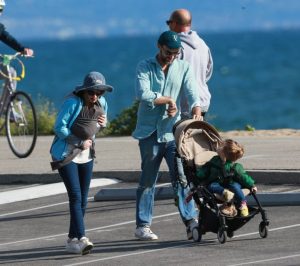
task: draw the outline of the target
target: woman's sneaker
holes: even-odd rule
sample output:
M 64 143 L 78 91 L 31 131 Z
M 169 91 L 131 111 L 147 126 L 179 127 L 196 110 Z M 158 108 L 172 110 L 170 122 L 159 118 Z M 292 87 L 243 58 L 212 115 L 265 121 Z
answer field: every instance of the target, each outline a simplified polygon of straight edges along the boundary
M 66 251 L 69 253 L 76 254 L 80 254 L 81 252 L 80 247 L 78 243 L 78 239 L 76 238 L 72 238 L 74 239 L 69 238 L 66 243 Z
M 245 217 L 249 215 L 249 212 L 246 202 L 243 201 L 241 204 L 240 209 L 239 207 L 240 212 L 240 216 Z
M 158 239 L 157 235 L 152 232 L 150 228 L 150 226 L 146 226 L 148 225 L 145 226 L 137 227 L 135 233 L 135 237 L 136 237 L 141 240 L 156 240 Z
M 82 238 L 78 241 L 79 249 L 80 247 L 80 252 L 82 255 L 86 255 L 89 254 L 94 245 L 93 244 L 88 238 L 84 236 L 85 237 L 80 237 Z

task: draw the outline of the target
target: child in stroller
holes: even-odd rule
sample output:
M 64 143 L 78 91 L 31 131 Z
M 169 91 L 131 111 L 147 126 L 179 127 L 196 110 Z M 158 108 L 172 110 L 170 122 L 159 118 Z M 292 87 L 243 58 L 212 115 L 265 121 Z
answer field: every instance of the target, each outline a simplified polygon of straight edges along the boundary
M 252 192 L 256 192 L 257 189 L 251 176 L 246 173 L 243 167 L 240 163 L 235 163 L 238 159 L 242 158 L 244 151 L 243 146 L 231 139 L 226 139 L 217 150 L 217 155 L 198 169 L 196 171 L 196 178 L 193 183 L 196 185 L 204 181 L 209 184 L 207 187 L 210 192 L 215 194 L 222 195 L 226 203 L 222 206 L 221 211 L 226 215 L 234 216 L 237 214 L 234 207 L 232 204 L 234 199 L 241 216 L 248 216 L 249 214 L 245 196 L 242 188 L 247 188 Z
M 229 159 L 227 152 L 225 147 L 233 145 L 239 150 L 235 158 L 230 158 L 234 162 L 243 155 L 243 150 L 239 144 L 233 142 L 232 140 L 223 142 L 217 130 L 207 122 L 188 119 L 179 121 L 174 125 L 173 132 L 177 148 L 177 156 L 182 162 L 188 185 L 190 186 L 190 195 L 186 200 L 194 199 L 199 209 L 198 226 L 193 229 L 192 234 L 194 241 L 201 241 L 202 235 L 208 232 L 216 233 L 220 243 L 225 243 L 228 236 L 233 237 L 235 231 L 240 228 L 249 221 L 257 214 L 261 214 L 262 220 L 259 225 L 259 233 L 262 238 L 267 237 L 269 222 L 267 218 L 266 212 L 262 207 L 256 196 L 256 190 L 253 179 L 247 175 L 240 164 L 231 163 L 224 169 L 222 161 L 226 158 Z M 234 193 L 237 194 L 238 205 L 241 209 L 239 215 L 233 211 L 234 205 L 226 202 L 234 198 L 234 194 L 230 190 L 226 183 L 222 183 L 225 187 L 222 188 L 218 182 L 209 189 L 208 185 L 214 181 L 219 177 L 224 180 L 228 178 L 233 180 L 234 171 L 245 176 L 237 181 L 242 185 L 243 196 L 240 190 L 235 190 Z M 243 201 L 246 193 L 253 197 L 258 207 L 245 205 Z M 231 171 L 231 165 L 235 165 Z

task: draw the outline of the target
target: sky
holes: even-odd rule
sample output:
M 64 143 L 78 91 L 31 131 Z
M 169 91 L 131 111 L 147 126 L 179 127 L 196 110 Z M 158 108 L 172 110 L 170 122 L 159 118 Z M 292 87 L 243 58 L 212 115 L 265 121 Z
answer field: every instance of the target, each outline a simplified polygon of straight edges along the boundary
M 167 29 L 165 23 L 172 11 L 179 8 L 188 8 L 193 14 L 193 28 L 201 32 L 210 32 L 252 30 L 268 30 L 280 28 L 300 29 L 300 0 L 294 0 L 147 0 L 31 0 L 6 0 L 6 7 L 0 19 L 0 23 L 4 23 L 9 32 L 21 39 L 42 39 L 46 38 L 63 39 L 90 37 L 109 37 L 119 35 L 144 35 L 157 34 Z

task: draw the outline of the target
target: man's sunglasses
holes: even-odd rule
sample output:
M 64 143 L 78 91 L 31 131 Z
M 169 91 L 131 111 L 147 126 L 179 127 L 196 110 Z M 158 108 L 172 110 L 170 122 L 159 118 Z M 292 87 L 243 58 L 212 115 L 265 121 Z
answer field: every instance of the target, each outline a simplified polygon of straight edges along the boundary
M 166 23 L 168 26 L 174 21 L 171 20 L 167 20 Z
M 88 90 L 87 93 L 89 96 L 95 96 L 93 95 L 99 96 L 103 94 L 104 92 L 105 91 L 100 91 Z
M 178 51 L 174 52 L 167 49 L 163 47 L 162 48 L 163 53 L 167 56 L 175 56 L 176 57 L 180 55 L 181 51 L 180 48 Z

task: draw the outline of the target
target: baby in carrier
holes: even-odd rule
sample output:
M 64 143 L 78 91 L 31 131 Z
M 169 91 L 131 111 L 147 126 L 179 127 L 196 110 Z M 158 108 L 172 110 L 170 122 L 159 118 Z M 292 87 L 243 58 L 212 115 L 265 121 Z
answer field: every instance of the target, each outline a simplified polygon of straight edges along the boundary
M 75 120 L 71 128 L 71 130 L 72 134 L 82 140 L 91 139 L 92 139 L 95 134 L 100 130 L 100 126 L 97 121 L 99 116 L 103 115 L 104 114 L 103 110 L 100 105 L 98 103 L 94 105 L 94 108 L 89 108 L 86 106 L 83 107 L 80 113 L 76 119 Z
M 244 147 L 232 139 L 226 139 L 218 149 L 216 154 L 219 154 L 215 156 L 196 171 L 196 180 L 194 180 L 195 185 L 204 182 L 209 185 L 207 187 L 210 192 L 222 195 L 225 200 L 225 204 L 221 208 L 222 212 L 227 215 L 234 216 L 237 214 L 232 203 L 234 200 L 236 208 L 239 210 L 240 216 L 248 216 L 249 213 L 245 196 L 242 189 L 247 187 L 251 191 L 257 191 L 255 184 L 255 182 L 251 176 L 247 174 L 243 167 L 240 163 L 235 162 L 242 157 L 244 153 Z
M 95 154 L 94 143 L 93 139 L 95 134 L 102 128 L 98 123 L 98 117 L 105 114 L 99 102 L 94 104 L 93 108 L 89 108 L 88 106 L 83 106 L 79 114 L 75 120 L 71 127 L 71 131 L 73 135 L 81 140 L 82 142 L 88 139 L 92 140 L 93 143 L 90 149 L 90 154 L 92 158 L 95 158 Z M 53 171 L 65 165 L 71 161 L 81 152 L 82 152 L 82 148 L 77 146 L 71 145 L 72 151 L 71 149 L 68 156 L 62 160 L 50 162 Z
M 100 102 L 96 102 L 93 107 L 94 108 L 90 108 L 87 106 L 83 106 L 82 109 L 71 127 L 71 131 L 73 135 L 80 139 L 82 141 L 89 139 L 92 140 L 101 127 L 98 123 L 98 117 L 104 114 L 104 112 L 102 108 L 99 103 Z M 95 159 L 94 140 L 93 144 L 90 150 L 91 152 L 91 157 Z M 77 154 L 81 152 L 80 148 L 75 148 L 71 156 L 75 158 L 75 154 Z

